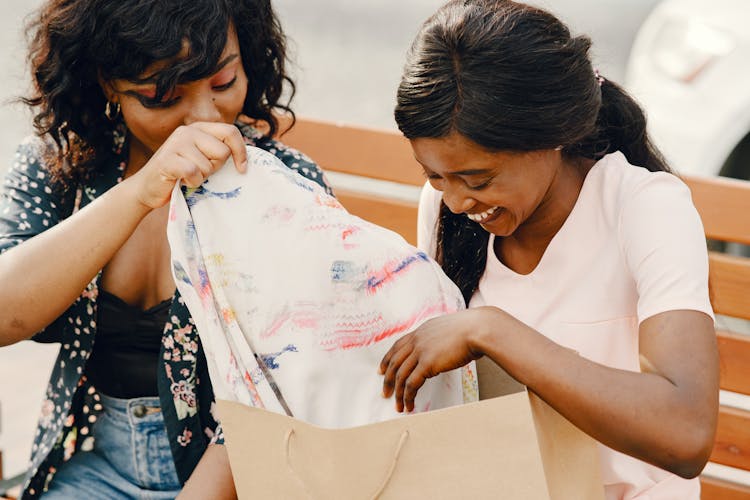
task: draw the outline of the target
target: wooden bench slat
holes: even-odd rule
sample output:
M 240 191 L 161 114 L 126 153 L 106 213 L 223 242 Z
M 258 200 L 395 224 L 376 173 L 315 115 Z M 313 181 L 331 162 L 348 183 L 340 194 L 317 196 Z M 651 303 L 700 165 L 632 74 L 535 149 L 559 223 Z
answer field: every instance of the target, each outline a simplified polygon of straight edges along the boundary
M 701 216 L 707 237 L 713 239 L 750 244 L 750 189 L 750 182 L 725 178 L 686 177 L 682 179 L 687 183 L 691 190 L 693 201 Z
M 747 500 L 750 496 L 750 487 L 711 477 L 701 476 L 701 500 Z
M 750 412 L 740 409 L 724 406 L 720 407 L 716 437 L 710 460 L 716 463 L 745 470 L 750 470 Z
M 738 393 L 750 395 L 750 337 L 748 336 L 726 331 L 717 331 L 717 338 L 720 360 L 720 369 L 721 375 L 720 384 L 722 389 Z
M 417 229 L 416 225 L 417 204 L 413 203 L 349 191 L 337 188 L 336 193 L 338 199 L 349 212 L 368 221 L 395 231 L 400 234 L 412 245 L 416 245 L 416 238 Z
M 713 252 L 709 252 L 709 289 L 711 302 L 715 313 L 746 319 L 750 319 L 750 259 L 741 257 Z
M 421 168 L 414 158 L 409 142 L 398 132 L 347 126 L 306 119 L 299 119 L 294 127 L 280 138 L 283 142 L 303 152 L 314 160 L 325 170 L 329 170 L 367 177 L 419 186 L 423 185 L 425 181 Z

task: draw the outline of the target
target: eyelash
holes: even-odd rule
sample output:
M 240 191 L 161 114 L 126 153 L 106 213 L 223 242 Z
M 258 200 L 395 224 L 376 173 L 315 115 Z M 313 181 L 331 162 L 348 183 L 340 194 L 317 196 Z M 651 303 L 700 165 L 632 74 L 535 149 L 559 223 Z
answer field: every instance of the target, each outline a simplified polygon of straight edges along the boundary
M 494 179 L 494 177 L 479 185 L 475 186 L 466 185 L 468 189 L 478 191 L 484 189 L 490 185 Z M 423 172 L 424 177 L 430 180 L 440 180 L 441 177 L 434 174 L 428 174 L 425 172 Z
M 159 109 L 166 108 L 170 107 L 175 104 L 180 100 L 179 96 L 172 99 L 165 101 L 157 101 L 143 97 L 138 97 L 139 100 L 144 107 L 151 109 Z M 237 75 L 234 78 L 225 84 L 218 86 L 212 87 L 217 91 L 224 91 L 229 89 L 235 84 L 237 80 Z
M 233 86 L 236 82 L 237 80 L 237 76 L 234 76 L 234 78 L 228 82 L 222 85 L 214 87 L 214 90 L 222 91 L 227 90 Z
M 138 97 L 139 100 L 144 107 L 151 109 L 156 109 L 167 108 L 175 104 L 179 101 L 180 97 L 176 97 L 172 99 L 165 101 L 158 101 L 151 99 Z
M 474 190 L 476 191 L 481 190 L 489 186 L 492 182 L 494 178 L 494 177 L 481 184 L 476 186 L 471 186 L 467 185 L 467 186 L 470 190 Z

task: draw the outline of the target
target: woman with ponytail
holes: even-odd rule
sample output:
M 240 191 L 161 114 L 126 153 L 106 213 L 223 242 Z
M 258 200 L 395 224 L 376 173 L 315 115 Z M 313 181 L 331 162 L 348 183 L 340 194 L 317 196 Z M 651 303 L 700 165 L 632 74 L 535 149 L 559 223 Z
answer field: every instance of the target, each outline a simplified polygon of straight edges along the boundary
M 452 0 L 426 21 L 411 48 L 398 91 L 395 118 L 428 178 L 420 201 L 419 246 L 432 253 L 461 290 L 469 309 L 429 321 L 394 344 L 381 363 L 385 395 L 395 394 L 398 409 L 412 410 L 415 395 L 426 379 L 485 355 L 600 443 L 602 473 L 607 499 L 698 499 L 700 487 L 696 478 L 711 454 L 718 409 L 718 357 L 708 289 L 707 254 L 702 226 L 687 187 L 670 170 L 648 139 L 643 111 L 623 90 L 592 67 L 588 54 L 590 39 L 572 35 L 563 23 L 543 10 L 507 0 Z

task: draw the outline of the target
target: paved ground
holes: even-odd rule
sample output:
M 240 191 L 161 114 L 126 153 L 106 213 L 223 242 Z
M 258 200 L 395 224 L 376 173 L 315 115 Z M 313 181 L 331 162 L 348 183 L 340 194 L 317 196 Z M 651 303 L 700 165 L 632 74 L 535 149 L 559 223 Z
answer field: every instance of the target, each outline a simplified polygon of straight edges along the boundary
M 297 62 L 296 75 L 299 89 L 295 107 L 300 114 L 335 120 L 393 128 L 391 110 L 405 52 L 419 25 L 443 1 L 431 0 L 275 0 L 286 29 L 292 39 Z M 57 348 L 53 346 L 24 343 L 0 349 L 0 449 L 4 454 L 6 476 L 23 470 L 30 445 L 38 408 Z M 594 53 L 604 74 L 616 80 L 622 78 L 629 47 L 636 27 L 656 0 L 547 0 L 538 2 L 552 8 L 571 23 L 576 31 L 590 32 L 595 41 Z M 29 114 L 22 106 L 8 102 L 24 92 L 25 72 L 21 25 L 23 17 L 41 2 L 37 0 L 4 0 L 0 27 L 0 125 L 0 174 L 4 171 L 18 142 L 31 131 Z

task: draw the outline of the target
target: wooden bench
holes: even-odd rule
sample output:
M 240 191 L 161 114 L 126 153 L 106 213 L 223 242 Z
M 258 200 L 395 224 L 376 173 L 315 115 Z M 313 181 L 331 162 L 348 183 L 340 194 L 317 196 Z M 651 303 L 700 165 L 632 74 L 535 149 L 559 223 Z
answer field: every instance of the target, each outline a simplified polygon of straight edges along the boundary
M 413 245 L 416 241 L 416 215 L 419 190 L 425 180 L 407 141 L 397 132 L 342 125 L 301 118 L 294 128 L 282 136 L 283 141 L 312 157 L 328 173 L 338 197 L 351 213 L 398 232 Z M 717 328 L 721 365 L 721 386 L 724 400 L 737 394 L 750 395 L 750 337 L 730 331 L 725 317 L 750 320 L 750 259 L 712 252 L 710 256 L 710 286 L 711 300 L 718 317 Z M 721 405 L 718 430 L 710 465 L 701 477 L 703 486 L 702 500 L 735 500 L 750 498 L 750 482 L 744 479 L 742 471 L 750 471 L 750 412 L 744 409 Z M 703 221 L 707 237 L 714 240 L 750 244 L 750 182 L 722 179 L 685 178 Z M 737 475 L 741 476 L 739 482 L 726 479 Z

